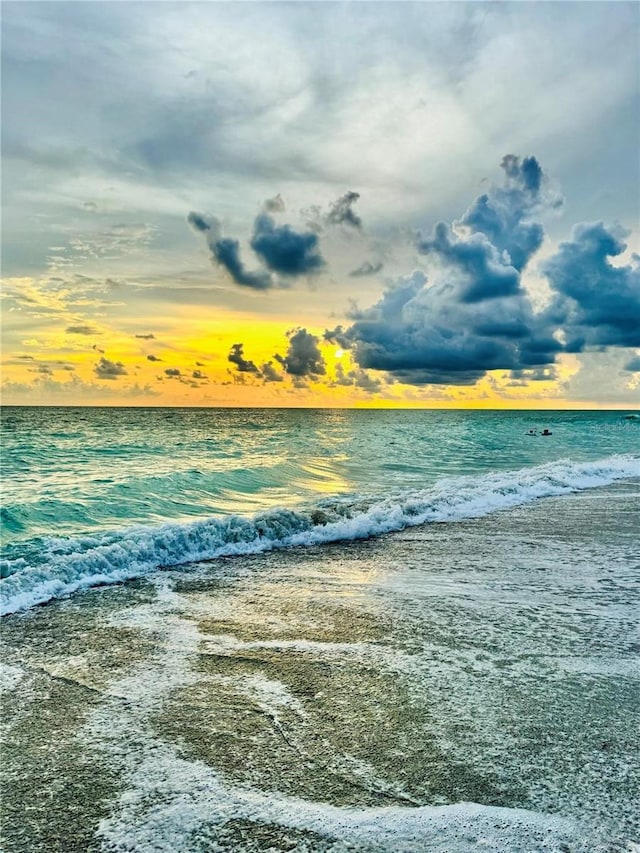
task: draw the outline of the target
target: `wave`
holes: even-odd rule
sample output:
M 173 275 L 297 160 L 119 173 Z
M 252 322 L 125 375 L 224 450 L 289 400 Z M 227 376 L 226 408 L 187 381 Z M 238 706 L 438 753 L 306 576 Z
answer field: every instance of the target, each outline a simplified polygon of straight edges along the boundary
M 139 526 L 69 538 L 40 537 L 37 548 L 22 545 L 23 552 L 1 562 L 0 569 L 3 578 L 0 613 L 5 616 L 93 586 L 116 583 L 147 574 L 152 571 L 225 556 L 253 554 L 274 549 L 363 539 L 429 522 L 453 522 L 482 516 L 546 497 L 557 496 L 609 484 L 626 477 L 640 477 L 640 456 L 619 455 L 588 462 L 560 461 L 524 469 L 475 476 L 442 479 L 431 488 L 381 496 L 350 496 L 321 501 L 302 510 L 274 509 L 250 516 L 230 515 L 183 523 Z

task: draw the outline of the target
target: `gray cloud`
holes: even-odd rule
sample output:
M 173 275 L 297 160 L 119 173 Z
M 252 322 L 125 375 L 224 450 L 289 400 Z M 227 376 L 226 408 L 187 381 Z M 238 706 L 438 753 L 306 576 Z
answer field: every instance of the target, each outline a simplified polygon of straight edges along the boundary
M 381 261 L 372 262 L 370 261 L 365 261 L 357 268 L 349 272 L 349 276 L 354 277 L 361 277 L 375 275 L 383 269 L 384 265 Z
M 275 368 L 272 361 L 264 362 L 260 367 L 260 374 L 265 382 L 283 382 L 283 376 Z
M 630 359 L 626 364 L 625 362 L 623 369 L 629 372 L 640 372 L 640 355 L 636 355 Z
M 85 335 L 88 336 L 92 335 L 99 334 L 98 330 L 91 326 L 87 325 L 74 325 L 66 328 L 66 333 L 71 334 Z
M 529 382 L 548 381 L 555 381 L 558 377 L 557 369 L 553 366 L 547 367 L 541 366 L 530 369 L 522 369 L 512 370 L 508 376 L 511 381 L 507 384 L 514 386 L 528 386 Z
M 165 375 L 169 377 L 179 377 L 183 374 L 181 374 L 181 370 L 177 368 L 168 368 L 164 370 Z
M 341 364 L 337 363 L 335 370 L 335 379 L 332 385 L 357 387 L 370 393 L 375 393 L 380 391 L 382 384 L 381 380 L 371 377 L 370 374 L 361 368 L 357 368 L 346 371 Z
M 153 333 L 150 333 L 146 334 L 136 334 L 134 337 L 138 339 L 149 340 L 155 339 L 155 335 Z
M 325 338 L 351 349 L 359 367 L 387 371 L 396 379 L 415 384 L 473 384 L 490 370 L 508 369 L 514 383 L 555 379 L 552 366 L 559 351 L 576 352 L 587 346 L 640 346 L 640 272 L 636 258 L 631 265 L 614 267 L 608 259 L 622 254 L 626 245 L 601 223 L 576 226 L 571 243 L 562 243 L 558 252 L 542 265 L 555 294 L 549 307 L 536 313 L 521 280 L 521 272 L 543 240 L 543 228 L 528 217 L 561 204 L 560 196 L 548 189 L 538 160 L 507 155 L 502 162 L 506 182 L 480 197 L 455 226 L 440 222 L 429 239 L 418 238 L 418 250 L 429 258 L 432 282 L 420 270 L 393 283 L 372 308 L 350 312 L 352 326 L 325 331 Z
M 609 228 L 601 222 L 580 224 L 574 227 L 571 241 L 561 244 L 557 253 L 543 264 L 543 269 L 556 296 L 547 313 L 550 321 L 562 326 L 567 339 L 566 350 L 572 352 L 578 352 L 589 346 L 640 346 L 640 265 L 636 256 L 630 265 L 613 266 L 609 259 L 620 255 L 627 248 L 622 239 L 628 233 L 619 228 Z
M 255 220 L 251 246 L 255 252 L 273 272 L 292 277 L 317 273 L 326 265 L 319 251 L 317 234 L 310 232 L 297 232 L 288 225 L 278 226 L 270 214 L 262 213 Z
M 545 189 L 546 178 L 535 156 L 521 159 L 509 153 L 501 162 L 506 178 L 504 186 L 495 186 L 487 193 L 479 196 L 457 224 L 468 227 L 472 232 L 485 235 L 498 252 L 507 254 L 507 262 L 520 272 L 543 242 L 544 228 L 538 223 L 530 221 L 530 217 L 546 208 L 558 209 L 563 203 L 561 196 L 549 189 Z
M 276 353 L 275 358 L 291 376 L 300 378 L 309 377 L 315 377 L 326 374 L 326 366 L 318 344 L 320 339 L 303 328 L 288 331 L 289 346 L 284 357 Z
M 248 360 L 244 358 L 243 351 L 244 344 L 240 343 L 235 343 L 232 347 L 228 355 L 228 361 L 235 365 L 236 370 L 242 373 L 248 373 L 259 374 L 260 371 L 253 361 Z
M 263 211 L 270 213 L 285 212 L 285 204 L 280 194 L 278 194 L 274 197 L 266 199 L 263 205 Z
M 162 361 L 162 359 L 153 354 L 148 354 L 146 359 L 152 362 L 158 362 Z
M 240 246 L 237 240 L 222 237 L 219 221 L 212 217 L 208 218 L 201 214 L 194 212 L 190 212 L 187 218 L 190 225 L 198 232 L 204 234 L 213 259 L 218 264 L 226 269 L 236 284 L 258 290 L 264 290 L 273 286 L 272 276 L 266 270 L 248 271 L 240 257 Z
M 353 206 L 360 197 L 359 193 L 352 191 L 348 191 L 334 202 L 330 205 L 330 210 L 326 217 L 327 223 L 331 225 L 348 225 L 358 229 L 362 227 L 362 221 L 353 210 Z
M 94 369 L 96 376 L 101 379 L 114 380 L 118 377 L 128 375 L 123 363 L 110 360 L 102 356 Z

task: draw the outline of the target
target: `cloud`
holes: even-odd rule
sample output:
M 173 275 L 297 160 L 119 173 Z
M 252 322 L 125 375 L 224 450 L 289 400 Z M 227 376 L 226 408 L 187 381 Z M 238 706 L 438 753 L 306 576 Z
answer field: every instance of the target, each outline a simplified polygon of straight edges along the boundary
M 272 276 L 266 270 L 248 271 L 245 267 L 240 257 L 240 246 L 238 240 L 222 237 L 219 221 L 212 217 L 208 218 L 201 214 L 194 212 L 190 212 L 187 218 L 190 225 L 198 232 L 204 234 L 212 256 L 212 260 L 226 269 L 236 284 L 258 290 L 264 290 L 273 286 Z
M 206 380 L 208 377 L 203 373 L 199 370 L 194 370 L 192 373 L 192 377 L 193 379 Z
M 619 403 L 636 406 L 640 397 L 640 376 L 623 368 L 627 358 L 624 352 L 613 349 L 607 352 L 597 351 L 585 352 L 577 355 L 579 369 L 561 384 L 562 395 L 565 399 L 592 402 Z
M 283 367 L 288 374 L 300 378 L 308 377 L 312 378 L 325 374 L 326 370 L 325 362 L 318 345 L 320 339 L 303 328 L 299 328 L 288 331 L 289 346 L 284 357 L 276 353 L 274 357 Z
M 150 333 L 146 334 L 136 334 L 134 337 L 138 339 L 149 340 L 155 339 L 155 335 L 153 333 Z
M 124 388 L 107 388 L 101 383 L 96 384 L 85 382 L 75 375 L 70 377 L 68 381 L 58 381 L 48 376 L 43 375 L 34 378 L 33 384 L 6 381 L 2 383 L 2 392 L 4 400 L 10 398 L 29 403 L 33 402 L 34 392 L 40 394 L 51 394 L 59 400 L 72 405 L 77 405 L 79 400 L 93 399 L 99 401 L 109 398 L 129 398 L 157 396 L 159 392 L 147 385 L 141 387 L 137 384 Z
M 94 371 L 97 377 L 101 379 L 114 380 L 120 376 L 129 375 L 123 363 L 111 361 L 103 356 L 95 366 Z
M 544 236 L 542 224 L 531 221 L 531 216 L 550 208 L 556 209 L 562 202 L 561 196 L 550 190 L 544 190 L 546 179 L 538 162 L 533 156 L 521 159 L 511 153 L 503 158 L 501 165 L 505 173 L 504 183 L 500 186 L 492 186 L 488 192 L 478 197 L 461 219 L 451 225 L 441 222 L 436 225 L 430 238 L 417 240 L 417 250 L 439 263 L 455 289 L 459 300 L 470 303 L 518 295 L 521 291 L 521 272 L 542 243 Z
M 510 380 L 507 384 L 508 387 L 528 387 L 530 382 L 555 381 L 559 378 L 557 370 L 555 366 L 546 367 L 542 366 L 531 369 L 519 369 L 511 371 L 507 378 Z
M 264 363 L 260 367 L 260 372 L 261 376 L 265 382 L 283 382 L 283 376 L 274 368 L 272 360 Z
M 168 368 L 164 370 L 165 375 L 169 377 L 179 377 L 182 375 L 180 369 L 174 368 Z
M 623 367 L 624 370 L 630 372 L 640 372 L 640 355 L 636 355 L 629 360 Z
M 319 252 L 317 235 L 309 231 L 296 233 L 289 225 L 277 226 L 272 216 L 263 212 L 255 219 L 251 247 L 270 270 L 279 274 L 292 277 L 317 273 L 325 266 L 325 262 Z
M 277 194 L 275 197 L 266 199 L 263 205 L 263 210 L 266 212 L 285 212 L 285 204 L 280 194 Z
M 536 157 L 526 157 L 521 161 L 519 157 L 509 154 L 500 162 L 506 177 L 504 186 L 493 186 L 489 192 L 478 197 L 458 223 L 476 233 L 484 234 L 498 251 L 507 253 L 508 262 L 520 272 L 543 242 L 544 230 L 541 224 L 530 221 L 530 217 L 545 208 L 559 208 L 562 204 L 562 198 L 551 190 L 545 190 L 546 179 Z
M 162 361 L 162 359 L 153 354 L 148 354 L 146 359 L 152 362 L 158 362 Z
M 515 295 L 520 291 L 520 276 L 518 271 L 483 234 L 477 233 L 465 238 L 459 237 L 448 224 L 440 222 L 435 228 L 431 239 L 418 241 L 418 249 L 421 253 L 435 255 L 446 270 L 457 290 L 461 301 L 471 303 L 493 298 Z
M 274 285 L 270 274 L 264 271 L 248 271 L 241 260 L 239 242 L 230 238 L 222 238 L 211 247 L 213 255 L 219 264 L 225 267 L 236 284 L 260 290 L 268 289 Z
M 259 374 L 260 372 L 258 368 L 253 361 L 247 360 L 244 358 L 243 351 L 243 343 L 237 343 L 232 345 L 231 350 L 228 355 L 228 361 L 235 365 L 236 370 L 242 373 L 248 373 Z
M 338 363 L 335 369 L 335 378 L 332 385 L 357 387 L 370 393 L 374 393 L 380 391 L 382 384 L 381 380 L 370 376 L 371 375 L 361 368 L 357 368 L 346 371 L 342 365 Z
M 381 261 L 373 262 L 369 261 L 365 261 L 358 267 L 350 272 L 349 271 L 349 276 L 354 277 L 360 277 L 374 275 L 381 271 L 384 265 Z
M 98 330 L 91 326 L 87 325 L 74 325 L 66 328 L 66 333 L 70 334 L 87 335 L 87 336 L 92 335 L 99 334 Z
M 354 359 L 361 368 L 387 371 L 395 378 L 406 383 L 471 385 L 491 370 L 508 369 L 514 382 L 549 381 L 557 377 L 550 368 L 560 351 L 575 352 L 587 346 L 640 346 L 640 273 L 636 258 L 630 266 L 613 266 L 608 258 L 620 255 L 626 247 L 617 234 L 600 223 L 576 226 L 571 242 L 561 244 L 558 252 L 541 266 L 554 293 L 550 306 L 536 313 L 521 278 L 521 272 L 543 240 L 542 226 L 529 220 L 533 214 L 561 205 L 560 195 L 549 189 L 538 160 L 507 155 L 502 161 L 505 183 L 477 199 L 461 220 L 453 224 L 438 223 L 429 239 L 417 238 L 417 249 L 426 256 L 431 280 L 421 271 L 396 279 L 373 307 L 348 313 L 353 325 L 325 331 L 324 338 L 352 350 Z
M 373 307 L 356 313 L 354 323 L 348 328 L 338 327 L 325 333 L 325 338 L 352 350 L 355 361 L 361 368 L 387 371 L 400 381 L 412 384 L 441 384 L 472 385 L 488 371 L 502 368 L 516 370 L 552 363 L 562 347 L 547 327 L 534 315 L 529 299 L 520 286 L 518 273 L 510 266 L 508 276 L 515 276 L 515 286 L 506 287 L 500 296 L 493 287 L 487 290 L 484 300 L 469 301 L 469 278 L 454 260 L 451 266 L 443 265 L 432 284 L 421 270 L 397 279 Z
M 567 341 L 567 351 L 578 352 L 589 346 L 640 346 L 640 266 L 636 255 L 630 265 L 613 266 L 608 259 L 621 255 L 626 248 L 623 238 L 629 233 L 620 228 L 609 228 L 602 222 L 580 224 L 574 227 L 571 241 L 561 243 L 558 252 L 543 264 L 543 269 L 556 296 L 547 312 L 550 320 L 563 327 Z
M 326 217 L 327 223 L 331 225 L 348 225 L 358 229 L 362 227 L 362 220 L 355 213 L 352 208 L 355 203 L 360 197 L 359 193 L 352 191 L 348 191 L 334 202 L 330 206 L 330 210 Z

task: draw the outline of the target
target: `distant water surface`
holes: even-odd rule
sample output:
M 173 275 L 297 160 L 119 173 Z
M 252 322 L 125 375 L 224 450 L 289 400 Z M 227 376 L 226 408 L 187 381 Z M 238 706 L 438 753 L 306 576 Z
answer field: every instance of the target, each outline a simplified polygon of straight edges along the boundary
M 158 567 L 221 554 L 373 535 L 425 520 L 451 520 L 481 514 L 512 504 L 637 473 L 640 444 L 640 422 L 625 419 L 622 412 L 502 412 L 498 411 L 46 408 L 9 407 L 3 410 L 2 576 L 6 577 L 4 610 L 20 609 L 89 585 L 139 575 Z M 544 427 L 553 432 L 548 438 L 539 435 Z M 600 468 L 593 463 L 617 457 Z M 561 468 L 545 467 L 561 461 Z

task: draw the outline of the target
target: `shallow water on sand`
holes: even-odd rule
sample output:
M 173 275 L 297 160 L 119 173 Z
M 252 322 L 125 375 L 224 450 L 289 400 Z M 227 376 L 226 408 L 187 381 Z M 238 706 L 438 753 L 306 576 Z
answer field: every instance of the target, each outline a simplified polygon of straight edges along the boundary
M 157 572 L 123 585 L 92 589 L 4 621 L 5 847 L 7 853 L 47 851 L 333 851 L 509 851 L 624 851 L 639 843 L 638 652 L 640 481 L 630 480 L 603 488 L 538 501 L 475 520 L 418 526 L 375 539 L 229 557 Z

